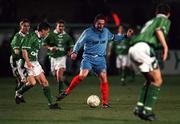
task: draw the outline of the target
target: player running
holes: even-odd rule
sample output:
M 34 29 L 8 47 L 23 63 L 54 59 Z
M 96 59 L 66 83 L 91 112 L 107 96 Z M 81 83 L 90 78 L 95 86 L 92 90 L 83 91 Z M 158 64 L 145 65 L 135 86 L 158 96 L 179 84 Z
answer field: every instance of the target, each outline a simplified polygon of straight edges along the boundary
M 22 42 L 23 40 L 22 39 L 28 34 L 29 34 L 30 25 L 30 21 L 27 19 L 22 19 L 19 24 L 20 28 L 19 32 L 16 33 L 13 38 L 11 42 L 12 54 L 10 57 L 10 62 L 13 74 L 13 75 L 16 79 L 17 85 L 15 89 L 16 90 L 17 90 L 25 83 L 26 83 L 27 79 L 26 81 L 27 74 L 26 69 L 24 67 L 24 60 L 22 56 L 22 46 L 23 42 Z M 24 99 L 23 102 L 25 102 Z
M 145 24 L 140 33 L 133 41 L 132 39 L 133 45 L 129 50 L 129 54 L 132 60 L 138 67 L 146 79 L 146 82 L 142 88 L 141 91 L 137 104 L 136 108 L 135 106 L 134 114 L 138 116 L 142 119 L 151 121 L 155 120 L 155 115 L 152 110 L 154 105 L 157 100 L 158 95 L 160 91 L 160 88 L 163 82 L 162 79 L 161 73 L 156 56 L 155 51 L 162 48 L 163 53 L 162 54 L 162 59 L 164 62 L 167 58 L 168 54 L 168 47 L 166 41 L 166 37 L 168 34 L 170 26 L 170 20 L 168 19 L 170 15 L 170 8 L 168 5 L 164 4 L 160 4 L 156 9 L 156 16 Z
M 32 87 L 36 84 L 36 80 L 40 83 L 43 88 L 43 92 L 48 101 L 49 110 L 50 109 L 59 109 L 58 105 L 57 103 L 53 103 L 53 97 L 52 97 L 50 89 L 49 84 L 44 74 L 44 72 L 41 66 L 38 61 L 38 52 L 40 48 L 42 45 L 42 40 L 48 36 L 48 33 L 50 29 L 50 25 L 47 23 L 43 22 L 38 25 L 38 28 L 36 32 L 34 33 L 29 34 L 24 40 L 22 47 L 23 58 L 25 59 L 25 67 L 27 68 L 28 74 L 28 79 L 29 83 L 24 84 L 20 89 L 16 91 L 16 94 L 15 99 L 17 104 L 21 103 L 21 98 L 22 94 L 29 90 Z
M 74 45 L 72 38 L 66 33 L 64 29 L 65 29 L 65 22 L 63 20 L 59 20 L 56 24 L 56 27 L 54 31 L 49 33 L 49 34 L 45 41 L 44 40 L 44 45 L 48 50 L 48 54 L 50 58 L 51 64 L 51 71 L 54 76 L 55 76 L 56 80 L 57 81 L 59 86 L 58 88 L 59 94 L 64 90 L 64 83 L 67 86 L 69 86 L 69 83 L 65 77 L 63 77 L 64 73 L 66 70 L 66 55 L 71 53 L 72 49 Z
M 57 97 L 57 100 L 61 100 L 62 99 L 66 96 L 70 94 L 71 90 L 83 80 L 86 78 L 90 70 L 94 70 L 92 71 L 97 74 L 100 80 L 100 85 L 102 97 L 102 106 L 103 108 L 107 108 L 110 107 L 108 103 L 109 89 L 107 76 L 106 67 L 105 53 L 108 41 L 112 40 L 121 41 L 126 37 L 123 34 L 122 36 L 114 35 L 106 28 L 104 27 L 106 22 L 105 17 L 104 15 L 100 14 L 99 14 L 95 17 L 94 21 L 94 25 L 93 26 L 88 28 L 83 32 L 78 40 L 75 45 L 72 52 L 71 57 L 72 60 L 75 60 L 77 57 L 78 52 L 82 46 L 84 46 L 83 59 L 81 62 L 80 73 L 76 76 L 75 76 L 71 82 L 70 86 L 62 93 Z

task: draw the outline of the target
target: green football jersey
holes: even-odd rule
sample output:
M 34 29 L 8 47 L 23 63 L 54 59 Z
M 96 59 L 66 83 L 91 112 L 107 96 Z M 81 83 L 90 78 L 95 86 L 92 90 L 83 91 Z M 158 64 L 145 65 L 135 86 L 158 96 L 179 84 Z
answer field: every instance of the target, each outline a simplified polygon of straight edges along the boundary
M 23 40 L 24 40 L 23 42 L 22 49 L 26 49 L 28 53 L 29 60 L 32 61 L 38 61 L 38 52 L 42 45 L 42 40 L 44 39 L 39 38 L 37 34 L 35 33 L 31 33 L 27 35 Z
M 49 49 L 48 51 L 48 55 L 51 57 L 58 58 L 56 57 L 61 57 L 65 55 L 66 55 L 67 50 L 73 47 L 74 45 L 72 38 L 65 32 L 61 33 L 63 34 L 58 34 L 54 29 L 54 31 L 49 33 L 48 37 L 44 40 L 43 44 L 46 45 L 50 46 L 51 47 L 57 47 L 58 49 L 57 51 L 53 52 L 52 53 Z
M 19 32 L 15 34 L 11 42 L 12 54 L 12 56 L 13 58 L 18 60 L 18 59 L 22 58 L 22 51 L 23 37 L 24 39 L 26 35 L 21 32 Z M 18 55 L 15 54 L 14 49 L 18 49 L 20 54 Z
M 162 14 L 158 14 L 157 16 L 146 23 L 141 30 L 140 34 L 138 35 L 134 38 L 133 37 L 132 43 L 134 44 L 138 42 L 145 42 L 149 44 L 154 50 L 157 49 L 161 48 L 161 45 L 156 36 L 155 31 L 159 29 L 163 29 L 162 30 L 164 34 L 164 35 L 166 39 L 169 31 L 171 21 L 164 15 Z
M 121 42 L 113 42 L 113 46 L 114 44 L 113 48 L 115 48 L 115 53 L 118 55 L 127 55 L 128 53 L 129 48 L 129 44 L 130 40 L 128 39 L 126 39 Z

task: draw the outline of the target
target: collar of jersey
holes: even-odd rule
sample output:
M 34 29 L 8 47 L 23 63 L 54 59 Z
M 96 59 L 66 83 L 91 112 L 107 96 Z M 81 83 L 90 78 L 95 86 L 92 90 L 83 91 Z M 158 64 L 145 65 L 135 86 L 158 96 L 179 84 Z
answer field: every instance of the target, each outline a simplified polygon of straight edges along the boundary
M 101 33 L 105 30 L 104 29 L 104 27 L 102 31 L 100 31 L 96 28 L 95 27 L 94 25 L 91 27 L 93 31 Z
M 20 32 L 18 33 L 24 37 L 27 35 L 23 33 L 24 32 L 19 31 Z M 29 34 L 29 32 L 26 33 Z
M 157 17 L 161 17 L 168 18 L 165 14 L 157 14 L 156 18 Z
M 59 35 L 63 35 L 67 33 L 64 31 L 62 32 L 64 33 L 59 33 L 55 30 L 54 29 L 54 33 Z

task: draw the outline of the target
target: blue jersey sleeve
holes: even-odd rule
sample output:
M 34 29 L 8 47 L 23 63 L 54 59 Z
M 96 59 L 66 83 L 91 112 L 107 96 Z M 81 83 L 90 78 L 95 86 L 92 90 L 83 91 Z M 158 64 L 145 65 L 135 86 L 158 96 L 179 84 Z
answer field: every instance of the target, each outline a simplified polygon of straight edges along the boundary
M 82 46 L 83 46 L 86 41 L 87 33 L 86 29 L 81 35 L 75 44 L 73 50 L 73 52 L 78 53 L 78 52 Z
M 122 35 L 112 34 L 109 30 L 108 32 L 108 41 L 115 41 L 122 42 L 120 41 L 124 40 L 125 36 L 124 38 L 124 35 Z
M 117 41 L 120 42 L 125 39 L 125 36 L 124 35 L 120 35 L 114 34 L 114 38 L 113 41 Z

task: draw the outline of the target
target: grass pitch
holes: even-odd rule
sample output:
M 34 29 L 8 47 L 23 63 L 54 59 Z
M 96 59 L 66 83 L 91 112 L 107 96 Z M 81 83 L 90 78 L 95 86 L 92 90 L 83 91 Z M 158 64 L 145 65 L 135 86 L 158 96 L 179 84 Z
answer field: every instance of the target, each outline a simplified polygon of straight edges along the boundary
M 14 99 L 14 91 L 15 83 L 13 78 L 0 78 L 0 124 L 93 124 L 148 124 L 150 123 L 139 119 L 133 115 L 132 111 L 135 105 L 141 88 L 144 81 L 144 78 L 140 76 L 137 77 L 134 82 L 130 82 L 125 86 L 121 86 L 120 80 L 118 76 L 109 77 L 110 87 L 110 96 L 109 98 L 112 108 L 108 109 L 101 109 L 101 107 L 93 108 L 87 107 L 86 100 L 89 95 L 94 94 L 100 96 L 99 84 L 99 80 L 94 76 L 90 76 L 83 81 L 80 85 L 75 88 L 69 96 L 62 101 L 59 102 L 59 105 L 63 108 L 60 110 L 49 110 L 47 106 L 47 102 L 44 96 L 41 88 L 39 84 L 24 94 L 25 99 L 27 103 L 18 105 L 15 104 Z M 180 76 L 164 76 L 164 84 L 161 90 L 159 98 L 154 110 L 157 116 L 158 120 L 154 121 L 153 124 L 180 124 Z M 48 78 L 54 96 L 56 96 L 57 90 L 57 85 L 53 78 Z

